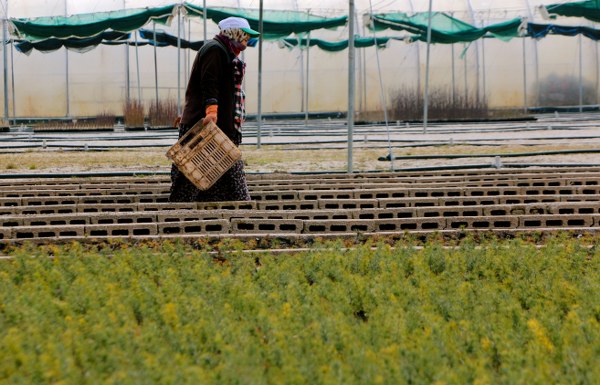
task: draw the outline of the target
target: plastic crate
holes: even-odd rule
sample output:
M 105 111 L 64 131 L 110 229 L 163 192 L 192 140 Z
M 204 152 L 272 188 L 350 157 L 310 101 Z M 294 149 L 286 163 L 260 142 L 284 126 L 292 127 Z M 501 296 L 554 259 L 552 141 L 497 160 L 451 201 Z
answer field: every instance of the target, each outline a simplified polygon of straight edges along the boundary
M 241 152 L 216 124 L 212 122 L 203 127 L 201 121 L 195 125 L 183 136 L 167 151 L 166 156 L 173 161 L 176 166 L 193 184 L 201 190 L 207 190 L 228 170 L 241 158 Z

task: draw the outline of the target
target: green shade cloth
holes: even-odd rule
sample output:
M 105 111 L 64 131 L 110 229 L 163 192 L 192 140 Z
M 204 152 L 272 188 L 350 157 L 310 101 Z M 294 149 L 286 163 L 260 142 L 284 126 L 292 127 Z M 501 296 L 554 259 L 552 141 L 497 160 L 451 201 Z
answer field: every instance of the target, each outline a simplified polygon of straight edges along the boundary
M 332 18 L 328 18 L 311 14 L 304 12 L 292 11 L 263 10 L 263 39 L 278 39 L 294 33 L 303 33 L 318 29 L 333 29 L 347 24 L 347 16 Z M 260 14 L 258 9 L 249 9 L 218 7 L 212 7 L 206 9 L 206 17 L 217 23 L 226 18 L 232 16 L 245 18 L 249 23 L 251 28 L 258 31 Z M 203 16 L 204 10 L 205 9 L 185 2 L 184 7 L 189 16 Z
M 316 46 L 325 51 L 332 52 L 336 52 L 344 50 L 348 48 L 349 44 L 348 40 L 346 40 L 331 42 L 319 39 L 309 39 L 303 38 L 299 39 L 293 38 L 287 38 L 282 41 L 289 47 L 293 47 L 297 46 L 306 47 L 308 42 L 310 47 Z M 403 40 L 403 38 L 389 37 L 379 37 L 375 39 L 371 37 L 362 37 L 356 36 L 354 42 L 354 46 L 357 48 L 365 48 L 374 46 L 375 44 L 380 48 L 385 48 L 389 40 Z
M 95 36 L 109 29 L 121 32 L 128 32 L 138 29 L 150 21 L 155 21 L 162 24 L 168 24 L 175 9 L 175 4 L 163 7 L 140 9 L 129 9 L 116 11 L 79 14 L 67 17 L 42 17 L 30 19 L 10 19 L 12 29 L 17 37 L 31 41 L 37 41 L 52 38 L 85 38 Z
M 130 36 L 130 34 L 121 32 L 111 31 L 105 31 L 93 37 L 87 38 L 77 38 L 57 39 L 53 38 L 35 42 L 31 42 L 26 40 L 17 43 L 16 48 L 18 51 L 29 55 L 33 49 L 46 53 L 57 50 L 63 47 L 81 53 L 89 51 L 96 47 L 97 45 L 102 44 L 107 41 L 113 41 L 121 44 L 126 43 Z
M 545 7 L 548 13 L 564 16 L 573 17 L 581 17 L 596 22 L 600 22 L 600 0 L 589 0 L 585 1 L 572 2 L 561 4 L 554 4 L 546 6 Z
M 469 42 L 488 36 L 492 36 L 507 41 L 519 35 L 522 21 L 519 17 L 508 21 L 479 28 L 443 13 L 439 12 L 432 12 L 431 23 L 431 42 L 436 43 L 447 44 Z M 426 41 L 429 15 L 427 12 L 417 13 L 411 16 L 405 13 L 399 12 L 389 13 L 367 15 L 370 19 L 371 23 L 367 23 L 369 28 L 377 31 L 387 29 L 408 31 L 413 34 L 413 40 Z

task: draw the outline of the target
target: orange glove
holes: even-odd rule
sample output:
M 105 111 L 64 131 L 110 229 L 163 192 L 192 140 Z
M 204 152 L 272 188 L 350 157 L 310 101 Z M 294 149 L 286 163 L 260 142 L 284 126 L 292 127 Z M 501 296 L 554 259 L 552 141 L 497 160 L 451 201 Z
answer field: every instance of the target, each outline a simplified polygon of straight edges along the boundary
M 211 105 L 207 106 L 205 111 L 206 115 L 202 122 L 203 126 L 209 123 L 210 122 L 212 122 L 216 124 L 217 120 L 217 117 L 218 105 L 214 104 L 216 105 Z

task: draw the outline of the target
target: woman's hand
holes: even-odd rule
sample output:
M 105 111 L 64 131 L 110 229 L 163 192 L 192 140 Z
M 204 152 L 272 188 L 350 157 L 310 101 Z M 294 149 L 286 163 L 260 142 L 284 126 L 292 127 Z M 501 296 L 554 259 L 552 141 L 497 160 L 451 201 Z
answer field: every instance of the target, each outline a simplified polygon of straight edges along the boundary
M 218 105 L 210 105 L 206 107 L 206 115 L 202 122 L 203 126 L 208 124 L 210 122 L 217 123 L 217 117 Z

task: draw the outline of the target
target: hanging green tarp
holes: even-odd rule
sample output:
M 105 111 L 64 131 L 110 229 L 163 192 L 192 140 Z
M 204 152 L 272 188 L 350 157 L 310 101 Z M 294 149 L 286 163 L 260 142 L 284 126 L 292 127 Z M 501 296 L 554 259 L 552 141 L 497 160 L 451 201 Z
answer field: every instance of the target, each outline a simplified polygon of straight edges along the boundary
M 151 45 L 161 46 L 160 47 L 167 46 L 178 47 L 178 40 L 176 36 L 169 34 L 164 31 L 155 31 L 147 29 L 140 29 L 139 32 L 141 37 L 148 40 Z M 179 38 L 179 46 L 183 49 L 192 49 L 198 51 L 203 45 L 205 41 L 196 41 L 192 42 L 185 39 Z
M 162 7 L 139 9 L 129 9 L 116 11 L 79 14 L 67 17 L 42 17 L 30 19 L 10 19 L 11 31 L 19 38 L 28 40 L 33 42 L 53 38 L 87 38 L 95 36 L 109 29 L 121 32 L 128 32 L 138 29 L 150 21 L 155 21 L 162 24 L 169 24 L 175 10 L 175 4 Z
M 33 49 L 46 53 L 57 50 L 63 47 L 81 53 L 89 51 L 106 41 L 112 41 L 121 43 L 126 42 L 129 38 L 130 34 L 121 32 L 111 31 L 107 31 L 90 38 L 79 38 L 57 39 L 53 38 L 35 42 L 27 41 L 27 40 L 19 42 L 15 46 L 17 50 L 28 55 L 30 54 Z
M 590 0 L 586 1 L 581 1 L 558 4 L 554 4 L 545 6 L 548 13 L 558 15 L 572 17 L 581 17 L 596 22 L 600 22 L 600 0 Z
M 347 24 L 347 16 L 332 18 L 328 18 L 311 14 L 305 12 L 291 11 L 263 10 L 263 39 L 278 39 L 294 33 L 302 33 L 318 29 L 336 28 Z M 258 9 L 227 8 L 225 7 L 212 7 L 206 9 L 206 17 L 217 23 L 226 18 L 231 16 L 242 17 L 248 20 L 252 29 L 259 30 L 259 22 L 260 14 Z M 204 16 L 204 8 L 185 2 L 184 7 L 189 16 Z
M 508 21 L 479 28 L 443 13 L 439 12 L 433 12 L 431 19 L 431 42 L 436 43 L 447 44 L 469 42 L 476 40 L 488 35 L 504 40 L 508 40 L 519 35 L 520 28 L 522 23 L 521 19 L 517 18 Z M 417 13 L 411 16 L 405 13 L 399 12 L 393 13 L 375 14 L 369 15 L 371 23 L 368 23 L 368 27 L 377 31 L 387 29 L 408 31 L 414 35 L 413 40 L 426 41 L 429 17 L 427 12 Z
M 349 45 L 348 40 L 332 42 L 319 39 L 293 38 L 286 38 L 282 40 L 284 44 L 282 45 L 289 47 L 296 47 L 294 46 L 306 47 L 307 43 L 311 47 L 316 46 L 321 49 L 330 52 L 338 52 L 347 49 Z M 371 37 L 361 37 L 357 36 L 354 40 L 354 46 L 357 48 L 365 48 L 374 46 L 375 44 L 380 48 L 385 48 L 390 40 L 403 40 L 402 38 L 390 37 L 379 37 L 375 39 Z

